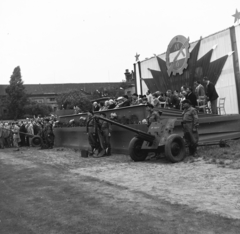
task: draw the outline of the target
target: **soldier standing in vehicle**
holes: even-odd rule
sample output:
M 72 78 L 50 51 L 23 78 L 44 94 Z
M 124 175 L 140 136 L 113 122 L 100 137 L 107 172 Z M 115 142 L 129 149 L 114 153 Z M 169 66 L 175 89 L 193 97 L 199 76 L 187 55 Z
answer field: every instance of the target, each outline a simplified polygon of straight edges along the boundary
M 152 122 L 158 122 L 160 120 L 160 116 L 162 113 L 161 111 L 154 109 L 154 107 L 151 103 L 147 103 L 146 105 L 146 109 L 148 112 L 149 113 L 147 117 L 147 123 L 148 127 L 150 126 Z
M 183 118 L 182 125 L 184 134 L 184 138 L 189 148 L 189 156 L 196 156 L 197 146 L 199 138 L 198 131 L 198 126 L 199 124 L 198 119 L 198 115 L 196 109 L 191 106 L 191 104 L 190 100 L 185 100 L 181 103 L 183 104 L 183 108 L 184 110 L 182 114 Z

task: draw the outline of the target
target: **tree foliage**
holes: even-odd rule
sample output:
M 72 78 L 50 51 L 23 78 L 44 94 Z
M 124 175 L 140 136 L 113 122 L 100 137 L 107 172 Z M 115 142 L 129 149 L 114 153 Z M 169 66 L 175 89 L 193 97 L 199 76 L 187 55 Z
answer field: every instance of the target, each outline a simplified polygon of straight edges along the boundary
M 73 109 L 74 106 L 77 106 L 84 112 L 91 110 L 92 106 L 92 104 L 87 95 L 85 94 L 81 91 L 76 90 L 72 90 L 71 92 L 65 93 L 62 94 L 57 97 L 57 102 L 60 109 L 64 108 L 65 109 Z
M 22 117 L 24 113 L 23 108 L 26 103 L 27 99 L 27 96 L 25 92 L 25 88 L 22 80 L 20 67 L 19 66 L 14 69 L 13 73 L 10 78 L 10 84 L 6 89 L 8 104 L 8 108 L 9 118 L 17 119 Z
M 31 117 L 35 116 L 35 117 L 39 116 L 43 116 L 42 117 L 50 115 L 51 111 L 52 113 L 52 109 L 51 107 L 47 105 L 34 102 L 30 102 L 25 105 L 23 111 L 24 109 L 24 115 L 25 113 L 24 117 Z

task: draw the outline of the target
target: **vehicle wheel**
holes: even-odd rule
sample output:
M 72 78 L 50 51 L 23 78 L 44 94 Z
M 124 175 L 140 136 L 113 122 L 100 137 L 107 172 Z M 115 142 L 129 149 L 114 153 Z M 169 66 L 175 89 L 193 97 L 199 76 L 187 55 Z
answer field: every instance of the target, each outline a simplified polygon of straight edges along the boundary
M 148 154 L 148 153 L 146 150 L 142 150 L 141 147 L 143 143 L 143 140 L 140 139 L 136 137 L 135 137 L 130 141 L 129 146 L 129 154 L 132 160 L 136 162 L 140 161 L 144 161 L 146 158 Z
M 185 157 L 186 153 L 185 143 L 183 138 L 180 136 L 176 134 L 173 134 L 168 137 L 166 142 L 165 145 L 165 154 L 168 159 L 173 163 L 182 161 Z
M 42 140 L 40 136 L 34 136 L 31 140 L 31 144 L 33 147 L 37 147 L 41 146 L 42 142 Z

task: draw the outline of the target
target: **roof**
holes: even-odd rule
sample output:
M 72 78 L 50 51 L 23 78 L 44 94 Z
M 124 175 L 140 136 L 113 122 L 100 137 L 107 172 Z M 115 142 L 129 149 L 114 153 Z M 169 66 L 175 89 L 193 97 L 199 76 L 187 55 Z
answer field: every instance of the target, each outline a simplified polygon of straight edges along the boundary
M 96 90 L 97 89 L 102 88 L 119 87 L 119 85 L 123 82 L 112 82 L 110 83 L 76 83 L 48 84 L 24 84 L 25 89 L 26 93 L 31 95 L 44 94 L 58 94 L 68 92 L 72 90 L 81 90 L 87 93 L 87 92 L 91 92 Z M 6 89 L 8 85 L 0 85 L 0 95 L 6 95 L 5 89 Z

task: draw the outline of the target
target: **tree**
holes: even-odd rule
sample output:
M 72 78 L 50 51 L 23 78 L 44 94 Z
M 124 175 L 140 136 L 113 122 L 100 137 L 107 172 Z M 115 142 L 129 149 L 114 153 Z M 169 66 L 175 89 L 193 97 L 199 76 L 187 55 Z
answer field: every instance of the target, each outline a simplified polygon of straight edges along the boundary
M 88 99 L 87 95 L 80 91 L 76 90 L 72 90 L 71 92 L 65 93 L 62 94 L 57 97 L 57 102 L 60 109 L 62 108 L 67 109 L 73 109 L 74 106 L 78 106 L 81 110 L 85 112 L 91 110 L 92 106 L 92 104 L 90 100 Z
M 10 78 L 10 84 L 6 89 L 8 104 L 8 108 L 9 118 L 17 119 L 22 117 L 24 112 L 23 109 L 24 105 L 25 105 L 27 100 L 27 96 L 25 92 L 25 88 L 22 80 L 20 67 L 19 66 L 15 68 L 11 77 Z
M 34 117 L 41 116 L 46 116 L 50 115 L 51 111 L 52 113 L 52 109 L 51 107 L 47 105 L 34 102 L 30 102 L 26 104 L 23 109 L 24 111 L 24 115 L 25 113 L 24 117 L 31 117 L 36 116 Z

